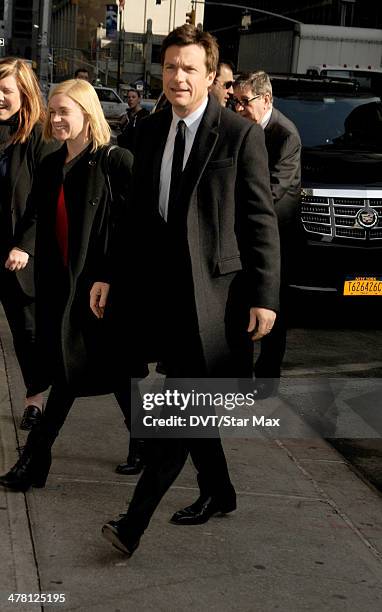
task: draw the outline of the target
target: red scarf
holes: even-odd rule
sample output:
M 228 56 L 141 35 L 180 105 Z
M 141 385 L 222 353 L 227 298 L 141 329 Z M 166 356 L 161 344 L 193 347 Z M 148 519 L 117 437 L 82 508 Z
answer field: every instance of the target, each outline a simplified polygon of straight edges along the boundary
M 59 193 L 57 205 L 56 218 L 56 235 L 59 247 L 64 265 L 67 267 L 68 263 L 68 220 L 64 192 L 63 185 L 62 185 Z

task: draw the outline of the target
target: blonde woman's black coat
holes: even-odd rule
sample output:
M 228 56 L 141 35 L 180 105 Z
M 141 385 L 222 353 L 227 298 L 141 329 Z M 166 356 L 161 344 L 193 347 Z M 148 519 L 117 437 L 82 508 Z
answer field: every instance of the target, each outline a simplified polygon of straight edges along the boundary
M 89 293 L 94 281 L 112 282 L 116 244 L 125 213 L 130 186 L 132 156 L 128 151 L 118 148 L 112 149 L 108 155 L 106 146 L 91 154 L 90 147 L 84 152 L 69 171 L 65 172 L 66 145 L 45 159 L 33 196 L 37 214 L 35 260 L 37 341 L 46 363 L 46 382 L 51 383 L 57 374 L 57 367 L 63 367 L 66 380 L 76 396 L 112 392 L 118 388 L 117 371 L 119 351 L 114 341 L 118 324 L 113 322 L 112 308 L 109 302 L 104 320 L 97 320 L 89 306 Z M 68 269 L 64 270 L 56 236 L 55 226 L 58 195 L 63 179 L 69 226 L 68 241 Z M 112 187 L 113 203 L 105 173 L 109 174 Z M 28 239 L 28 229 L 24 234 L 24 240 Z

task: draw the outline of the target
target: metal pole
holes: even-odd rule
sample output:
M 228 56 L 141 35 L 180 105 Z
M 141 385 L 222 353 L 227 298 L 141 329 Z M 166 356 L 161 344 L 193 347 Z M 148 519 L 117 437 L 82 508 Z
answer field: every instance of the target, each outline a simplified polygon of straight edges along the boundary
M 118 94 L 120 90 L 121 78 L 121 71 L 122 49 L 122 45 L 124 37 L 123 36 L 123 28 L 122 23 L 123 9 L 120 8 L 119 13 L 119 29 L 118 48 L 118 52 L 117 75 L 117 80 L 116 87 Z

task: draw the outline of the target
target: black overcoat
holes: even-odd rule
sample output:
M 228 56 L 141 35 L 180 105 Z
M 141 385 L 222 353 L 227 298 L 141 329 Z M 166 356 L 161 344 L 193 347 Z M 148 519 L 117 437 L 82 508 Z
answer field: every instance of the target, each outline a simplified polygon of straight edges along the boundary
M 12 151 L 10 160 L 7 193 L 1 196 L 7 201 L 12 214 L 12 234 L 10 244 L 6 247 L 12 248 L 19 239 L 27 204 L 32 188 L 34 176 L 40 164 L 45 156 L 53 152 L 57 147 L 57 143 L 47 143 L 42 140 L 41 126 L 37 123 L 26 142 L 12 145 Z M 25 249 L 30 256 L 28 264 L 24 269 L 15 272 L 19 284 L 23 292 L 30 297 L 34 297 L 34 241 L 35 237 L 33 232 L 29 232 L 29 240 L 25 244 Z M 0 251 L 4 252 L 3 245 Z
M 207 370 L 211 374 L 221 371 L 222 363 L 232 357 L 230 341 L 232 327 L 239 324 L 244 331 L 248 324 L 250 306 L 257 306 L 277 310 L 279 299 L 279 271 L 280 261 L 278 229 L 270 188 L 268 162 L 263 130 L 258 126 L 221 107 L 214 98 L 210 97 L 184 171 L 178 201 L 186 210 L 187 240 L 198 329 Z M 131 258 L 135 273 L 132 289 L 136 311 L 134 317 L 136 324 L 130 333 L 135 346 L 149 357 L 156 350 L 149 344 L 161 322 L 157 317 L 158 305 L 165 300 L 176 312 L 177 290 L 175 285 L 170 295 L 164 296 L 162 279 L 166 274 L 161 257 L 165 245 L 160 242 L 158 202 L 161 161 L 172 118 L 171 107 L 149 117 L 139 126 L 135 159 L 130 242 L 132 246 Z
M 89 305 L 89 293 L 94 281 L 111 282 L 114 242 L 122 218 L 125 214 L 130 187 L 132 156 L 129 151 L 115 147 L 107 157 L 107 147 L 102 147 L 92 154 L 89 147 L 65 176 L 64 189 L 68 220 L 68 256 L 69 262 L 67 274 L 63 274 L 63 268 L 55 230 L 58 194 L 63 180 L 63 168 L 66 155 L 66 144 L 61 149 L 44 160 L 32 197 L 37 218 L 35 256 L 37 343 L 45 362 L 45 386 L 51 384 L 58 363 L 63 363 L 66 380 L 76 396 L 113 392 L 119 387 L 114 366 L 120 354 L 111 334 L 109 303 L 104 320 L 98 320 L 91 311 Z M 106 178 L 106 169 L 110 177 L 113 202 Z M 23 239 L 28 240 L 28 228 Z

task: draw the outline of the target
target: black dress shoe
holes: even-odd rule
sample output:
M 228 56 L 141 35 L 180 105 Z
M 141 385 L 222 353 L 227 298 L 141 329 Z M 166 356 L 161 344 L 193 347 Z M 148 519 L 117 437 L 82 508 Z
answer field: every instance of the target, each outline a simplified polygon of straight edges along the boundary
M 141 458 L 136 458 L 135 461 L 128 460 L 124 463 L 119 464 L 115 469 L 115 473 L 123 475 L 134 475 L 139 474 L 142 470 L 144 466 L 143 462 Z
M 102 536 L 106 539 L 117 549 L 129 557 L 131 557 L 135 550 L 138 548 L 140 541 L 140 537 L 129 537 L 127 533 L 127 521 L 125 513 L 119 520 L 111 520 L 102 527 Z
M 174 514 L 170 520 L 171 523 L 179 525 L 196 525 L 205 523 L 215 514 L 225 514 L 236 510 L 236 499 L 234 496 L 231 501 L 221 502 L 212 497 L 200 498 L 193 504 L 180 510 Z
M 20 425 L 20 429 L 25 430 L 30 430 L 34 427 L 40 423 L 42 415 L 41 409 L 38 406 L 30 405 L 25 408 L 22 419 Z
M 120 464 L 116 467 L 115 472 L 119 474 L 126 475 L 134 475 L 139 474 L 142 470 L 145 464 L 144 459 L 144 440 L 140 439 L 131 439 L 130 442 L 129 453 L 126 462 Z
M 280 378 L 260 378 L 254 380 L 255 399 L 265 399 L 271 397 L 277 397 L 278 395 L 280 383 Z

